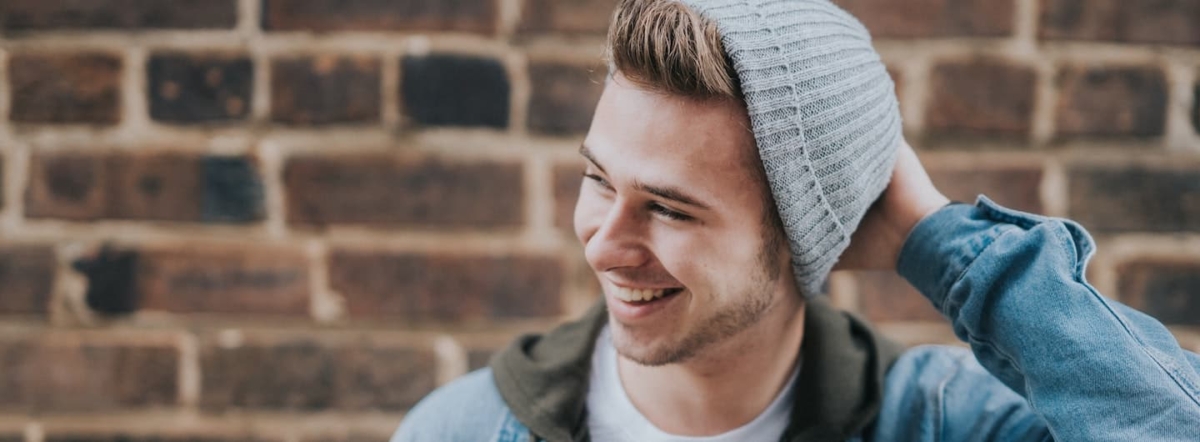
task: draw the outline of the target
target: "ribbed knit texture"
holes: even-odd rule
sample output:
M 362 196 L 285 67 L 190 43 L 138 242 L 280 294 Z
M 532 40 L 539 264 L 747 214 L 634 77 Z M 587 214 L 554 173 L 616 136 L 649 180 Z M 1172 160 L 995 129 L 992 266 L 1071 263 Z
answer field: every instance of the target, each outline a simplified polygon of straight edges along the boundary
M 869 207 L 888 185 L 902 133 L 900 116 L 892 82 L 873 46 L 867 29 L 853 16 L 826 0 L 680 0 L 717 24 L 723 43 L 737 73 L 769 184 L 790 244 L 794 274 L 801 292 L 810 297 L 821 293 L 828 275 Z

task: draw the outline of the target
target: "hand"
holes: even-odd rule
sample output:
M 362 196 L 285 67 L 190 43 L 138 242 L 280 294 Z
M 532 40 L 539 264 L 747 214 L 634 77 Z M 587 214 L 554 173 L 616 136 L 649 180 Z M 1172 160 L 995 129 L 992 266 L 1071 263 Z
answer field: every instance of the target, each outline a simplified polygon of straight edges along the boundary
M 936 189 L 913 150 L 906 142 L 902 141 L 891 180 L 881 197 L 873 204 L 852 236 L 850 246 L 841 256 L 834 270 L 895 270 L 900 250 L 912 229 L 926 216 L 946 205 L 950 201 Z

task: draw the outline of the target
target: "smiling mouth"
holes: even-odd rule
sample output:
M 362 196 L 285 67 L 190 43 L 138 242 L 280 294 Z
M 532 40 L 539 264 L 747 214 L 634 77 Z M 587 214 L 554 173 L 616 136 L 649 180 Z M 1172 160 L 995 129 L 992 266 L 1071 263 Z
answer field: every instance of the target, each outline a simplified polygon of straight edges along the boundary
M 616 298 L 623 301 L 631 303 L 646 303 L 672 296 L 681 292 L 683 288 L 653 289 L 632 289 L 621 287 L 614 287 L 613 293 Z

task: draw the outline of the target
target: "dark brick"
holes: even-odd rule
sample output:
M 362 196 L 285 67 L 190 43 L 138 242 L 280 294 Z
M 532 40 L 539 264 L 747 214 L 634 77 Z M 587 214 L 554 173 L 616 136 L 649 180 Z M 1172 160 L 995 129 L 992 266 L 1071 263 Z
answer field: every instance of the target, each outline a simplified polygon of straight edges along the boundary
M 124 314 L 136 311 L 141 300 L 136 289 L 135 280 L 138 257 L 137 251 L 119 250 L 106 245 L 93 256 L 85 257 L 73 262 L 73 268 L 87 278 L 88 284 L 85 300 L 88 306 L 95 311 L 106 314 Z
M 606 70 L 603 66 L 577 65 L 545 62 L 547 63 L 532 63 L 529 68 L 532 91 L 529 108 L 529 126 L 532 131 L 554 134 L 566 134 L 585 133 L 590 126 L 593 112 L 603 90 Z
M 140 307 L 144 309 L 184 313 L 217 313 L 259 315 L 281 315 L 308 317 L 310 296 L 307 259 L 301 251 L 264 248 L 189 248 L 164 248 L 142 251 L 138 254 L 136 277 L 136 290 L 141 300 Z
M 614 0 L 521 0 L 521 22 L 519 31 L 523 34 L 582 34 L 603 35 L 607 31 L 609 22 L 618 2 Z
M 370 252 L 336 251 L 330 258 L 330 279 L 332 288 L 345 297 L 349 315 L 358 318 L 376 318 L 399 317 L 411 321 L 477 321 L 496 318 L 520 318 L 553 316 L 562 313 L 561 291 L 563 286 L 562 264 L 556 259 L 544 257 L 482 257 Z
M 27 413 L 93 411 L 172 406 L 177 402 L 179 351 L 167 345 L 146 345 L 128 346 L 94 343 L 67 338 L 57 339 L 52 334 L 33 338 L 7 339 L 0 342 L 0 409 Z
M 71 123 L 116 124 L 120 119 L 120 82 L 122 62 L 120 58 L 106 54 L 14 54 L 9 61 L 9 74 L 12 94 L 10 121 L 22 123 Z
M 375 345 L 365 341 L 351 344 L 330 344 L 303 338 L 294 338 L 272 342 L 255 342 L 233 348 L 224 348 L 212 345 L 205 346 L 201 352 L 202 391 L 201 406 L 208 410 L 224 410 L 232 408 L 290 410 L 323 410 L 330 409 L 355 411 L 368 409 L 401 410 L 409 408 L 434 388 L 436 380 L 436 357 L 430 349 Z
M 431 55 L 422 57 L 405 57 L 402 61 L 402 73 L 401 96 L 405 115 L 412 121 L 420 125 L 437 126 L 479 126 L 499 128 L 507 127 L 509 120 L 510 84 L 504 67 L 498 60 L 455 55 Z
M 263 25 L 268 30 L 346 31 L 399 31 L 410 32 L 433 31 L 455 31 L 494 34 L 497 22 L 498 4 L 495 0 L 264 0 Z
M 240 120 L 249 115 L 253 83 L 253 65 L 248 57 L 207 55 L 203 56 L 177 53 L 152 55 L 147 65 L 149 106 L 151 118 L 159 121 L 175 123 L 195 123 Z
M 1057 110 L 1056 124 L 1059 137 L 1083 136 L 1100 137 L 1122 136 L 1133 137 L 1160 136 L 1164 134 L 1168 96 L 1165 74 L 1159 69 L 1151 67 L 1137 68 L 1093 67 L 1076 66 L 1063 69 L 1058 78 L 1061 93 Z
M 873 37 L 887 39 L 954 37 L 997 37 L 1011 35 L 1014 29 L 1015 17 L 1015 0 L 913 0 L 901 2 L 889 0 L 835 0 L 837 4 L 858 18 L 871 32 Z
M 1041 13 L 1039 34 L 1041 38 L 1053 40 L 1087 40 L 1136 43 L 1200 44 L 1200 2 L 1193 0 L 1124 1 L 1118 0 L 1043 0 L 1041 4 Z
M 147 29 L 166 29 L 233 28 L 237 20 L 237 0 L 72 0 L 54 1 L 32 0 L 5 0 L 0 11 L 0 27 L 9 31 L 78 29 L 119 29 L 124 30 Z
M 1092 166 L 1076 166 L 1069 170 L 1069 208 L 1071 217 L 1089 229 L 1104 232 L 1144 231 L 1149 232 L 1200 232 L 1200 165 L 1171 167 L 1153 167 L 1133 165 L 1118 167 Z
M 0 434 L 0 442 L 25 442 L 25 438 L 23 434 L 18 432 L 11 433 Z
M 0 247 L 0 315 L 8 314 L 35 315 L 43 316 L 47 314 L 57 267 L 57 262 L 54 250 L 48 246 L 16 245 L 11 244 Z
M 1013 209 L 1034 213 L 1043 213 L 1044 209 L 1041 201 L 1040 190 L 1043 174 L 1042 167 L 1007 166 L 1003 167 L 979 166 L 956 168 L 931 166 L 929 170 L 931 178 L 940 191 L 953 200 L 972 204 L 979 194 L 984 194 L 997 203 Z
M 271 97 L 271 111 L 273 120 L 280 123 L 298 125 L 311 125 L 345 123 L 368 123 L 380 121 L 381 101 L 381 67 L 378 59 L 363 56 L 357 57 L 346 57 L 327 55 L 314 58 L 303 58 L 276 60 L 272 62 Z
M 927 133 L 935 140 L 966 137 L 971 138 L 1002 138 L 1020 140 L 1026 139 L 1031 128 L 1036 78 L 1033 69 L 999 60 L 976 59 L 971 61 L 942 63 L 935 67 L 931 79 L 931 95 L 926 116 Z
M 1200 326 L 1200 262 L 1192 262 L 1161 260 L 1147 260 L 1123 264 L 1118 268 L 1120 299 L 1127 304 L 1148 314 L 1169 325 Z
M 863 271 L 852 273 L 856 283 L 860 312 L 872 321 L 883 322 L 913 321 L 918 322 L 946 322 L 942 316 L 923 295 L 896 273 L 888 271 Z
M 291 223 L 314 226 L 343 223 L 372 225 L 415 226 L 437 229 L 516 227 L 524 222 L 523 178 L 520 165 L 512 163 L 457 163 L 435 158 L 396 158 L 379 154 L 353 157 L 299 157 L 291 159 L 285 167 L 284 176 L 287 198 L 288 219 Z
M 574 211 L 581 187 L 583 164 L 563 164 L 555 167 L 554 172 L 555 223 L 557 227 L 570 234 L 574 235 Z
M 59 218 L 80 221 L 107 219 L 223 223 L 254 221 L 263 218 L 261 183 L 252 165 L 254 160 L 248 157 L 205 157 L 179 153 L 111 153 L 107 154 L 60 152 L 33 155 L 30 182 L 26 194 L 26 215 L 32 218 Z

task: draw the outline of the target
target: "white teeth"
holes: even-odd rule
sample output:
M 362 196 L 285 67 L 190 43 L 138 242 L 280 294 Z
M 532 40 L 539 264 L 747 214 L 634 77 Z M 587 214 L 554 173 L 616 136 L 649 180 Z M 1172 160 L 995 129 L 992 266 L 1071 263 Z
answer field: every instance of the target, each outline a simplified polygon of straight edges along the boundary
M 666 290 L 638 289 L 631 289 L 620 287 L 614 287 L 614 294 L 618 299 L 629 302 L 647 301 L 660 298 L 664 296 Z

